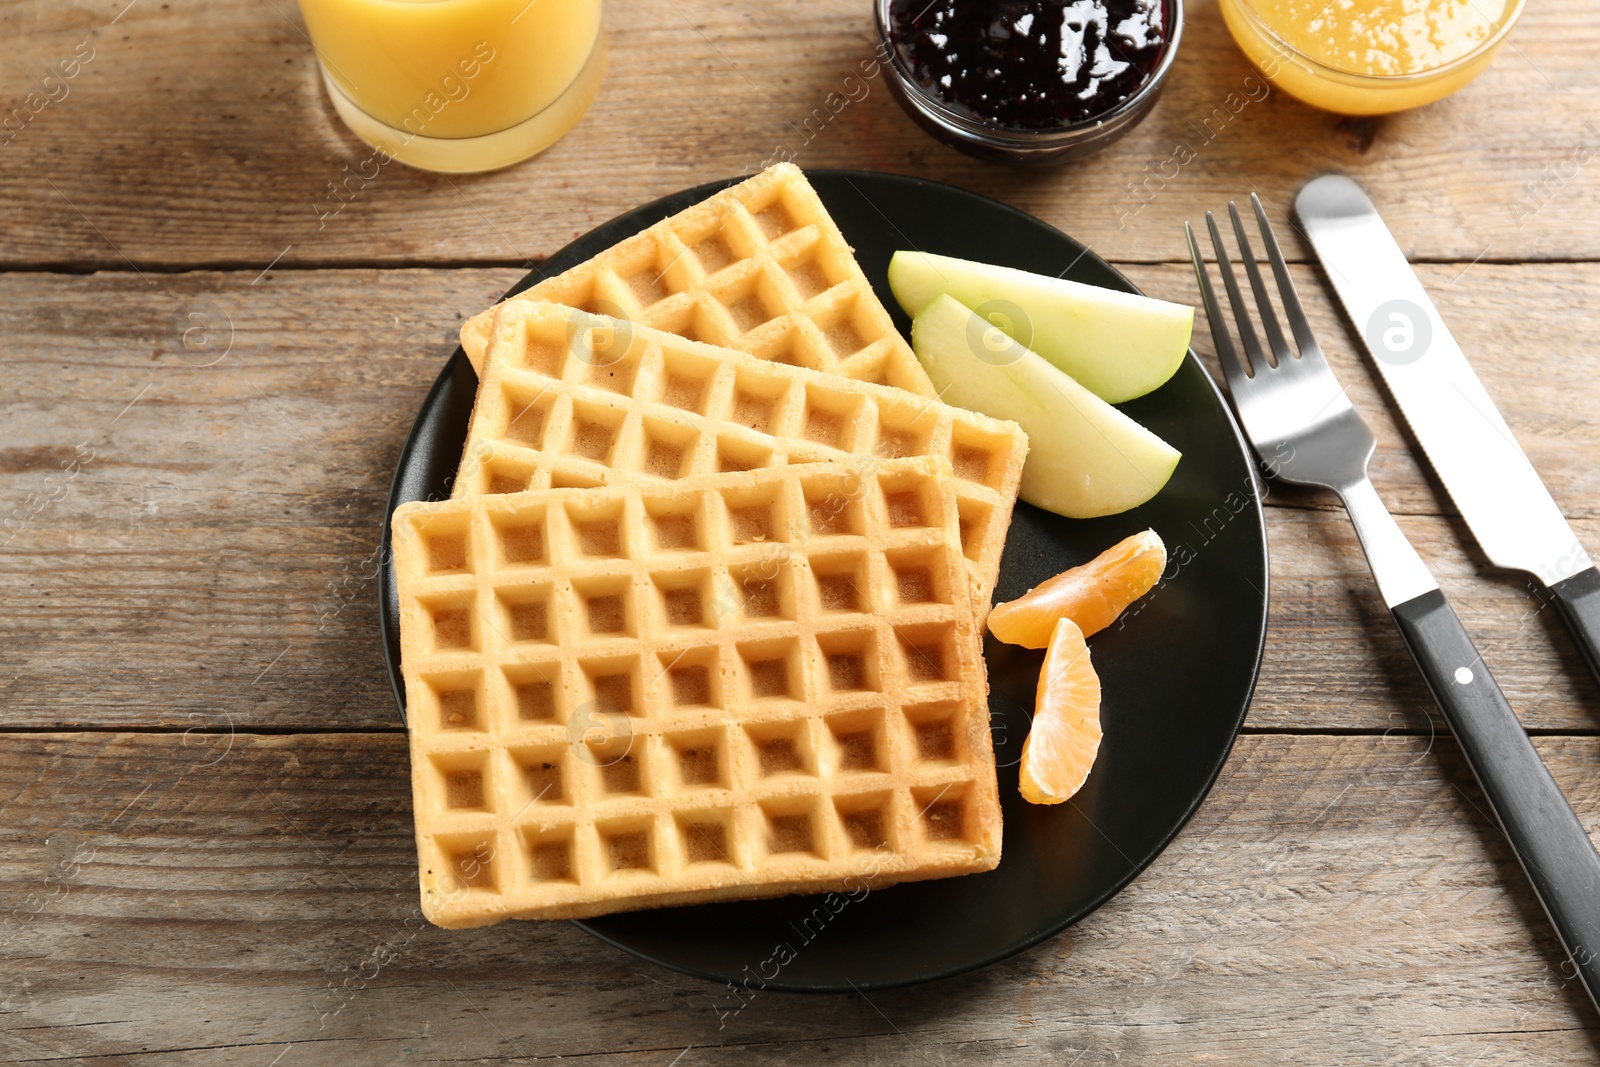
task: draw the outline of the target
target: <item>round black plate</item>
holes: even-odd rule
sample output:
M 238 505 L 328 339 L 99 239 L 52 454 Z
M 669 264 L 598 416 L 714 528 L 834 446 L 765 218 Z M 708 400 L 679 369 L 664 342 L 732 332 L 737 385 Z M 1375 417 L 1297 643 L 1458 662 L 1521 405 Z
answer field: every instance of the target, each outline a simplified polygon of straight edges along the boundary
M 1018 503 L 995 598 L 1007 600 L 1138 530 L 1153 526 L 1167 542 L 1170 563 L 1161 583 L 1119 622 L 1091 639 L 1092 657 L 1103 682 L 1103 744 L 1085 788 L 1068 803 L 1049 808 L 1026 804 L 1017 793 L 1017 762 L 1028 727 L 1042 655 L 987 640 L 991 711 L 1005 824 L 1002 863 L 990 873 L 877 889 L 857 899 L 806 897 L 651 910 L 579 922 L 602 939 L 664 966 L 709 979 L 769 989 L 842 992 L 906 985 L 954 975 L 1013 955 L 1083 918 L 1133 879 L 1172 840 L 1208 792 L 1233 743 L 1251 698 L 1263 646 L 1268 596 L 1265 526 L 1249 453 L 1213 381 L 1192 354 L 1164 387 L 1122 408 L 1184 453 L 1173 479 L 1151 502 L 1127 514 L 1087 521 L 1064 519 Z M 902 331 L 909 327 L 889 293 L 885 269 L 894 250 L 909 248 L 1008 265 L 1131 292 L 1135 286 L 1085 247 L 1039 220 L 985 197 L 926 180 L 856 171 L 817 171 L 809 177 Z M 477 378 L 459 349 L 426 397 L 396 470 L 388 512 L 407 500 L 446 497 L 463 448 Z M 555 254 L 511 292 L 558 273 L 730 183 L 719 182 L 675 194 L 604 224 Z M 386 520 L 380 586 L 381 622 L 390 677 L 403 712 L 397 613 Z

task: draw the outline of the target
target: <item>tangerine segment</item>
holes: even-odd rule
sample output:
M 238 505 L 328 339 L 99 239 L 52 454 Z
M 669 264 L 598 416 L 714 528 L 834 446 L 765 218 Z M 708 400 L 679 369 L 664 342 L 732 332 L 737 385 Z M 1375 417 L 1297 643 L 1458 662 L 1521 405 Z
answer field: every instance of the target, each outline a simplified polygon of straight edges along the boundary
M 1081 630 L 1072 620 L 1064 618 L 1055 623 L 1038 686 L 1034 719 L 1022 750 L 1020 769 L 1020 791 L 1025 800 L 1037 804 L 1059 804 L 1080 791 L 1095 761 L 1102 735 L 1100 720 L 1101 687 Z
M 1165 545 L 1154 530 L 1147 530 L 1124 539 L 1085 564 L 1066 571 L 1038 585 L 1023 596 L 993 608 L 988 617 L 988 628 L 998 640 L 1028 648 L 1044 648 L 1050 642 L 1057 619 L 1070 618 L 1087 637 L 1109 626 L 1127 606 L 1150 590 L 1164 571 L 1167 559 Z

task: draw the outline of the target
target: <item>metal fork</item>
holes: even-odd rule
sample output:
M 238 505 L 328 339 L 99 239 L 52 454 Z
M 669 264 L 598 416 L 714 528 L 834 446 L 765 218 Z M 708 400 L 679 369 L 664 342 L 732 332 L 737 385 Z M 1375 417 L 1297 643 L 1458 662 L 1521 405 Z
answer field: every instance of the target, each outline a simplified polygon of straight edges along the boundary
M 1338 494 L 1351 518 L 1380 591 L 1406 643 L 1589 992 L 1600 1001 L 1600 857 L 1434 579 L 1383 503 L 1366 474 L 1376 440 L 1336 380 L 1312 333 L 1261 202 L 1253 193 L 1252 205 L 1297 351 L 1290 350 L 1235 204 L 1228 204 L 1232 225 L 1267 343 L 1263 349 L 1212 213 L 1206 212 L 1207 225 L 1244 351 L 1238 352 L 1225 322 L 1191 225 L 1184 226 L 1205 310 L 1240 422 L 1271 475 L 1290 482 L 1328 488 Z

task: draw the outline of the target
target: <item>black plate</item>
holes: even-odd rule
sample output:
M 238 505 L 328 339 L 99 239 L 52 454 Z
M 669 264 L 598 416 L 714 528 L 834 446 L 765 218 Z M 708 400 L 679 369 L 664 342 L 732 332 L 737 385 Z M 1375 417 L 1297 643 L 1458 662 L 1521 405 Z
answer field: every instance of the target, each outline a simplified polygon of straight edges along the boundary
M 843 992 L 912 984 L 961 973 L 1011 956 L 1089 914 L 1141 872 L 1180 830 L 1206 796 L 1232 745 L 1251 698 L 1263 648 L 1267 599 L 1266 530 L 1248 451 L 1213 381 L 1191 353 L 1170 383 L 1122 408 L 1183 452 L 1171 482 L 1147 505 L 1116 517 L 1074 522 L 1019 503 L 1007 543 L 996 598 L 1009 599 L 1146 526 L 1157 530 L 1169 546 L 1169 568 L 1161 583 L 1118 624 L 1091 638 L 1092 655 L 1103 683 L 1103 744 L 1087 786 L 1066 805 L 1030 806 L 1018 796 L 1016 763 L 1027 731 L 1042 654 L 987 641 L 992 717 L 1005 822 L 1002 863 L 991 873 L 877 889 L 857 899 L 801 897 L 635 912 L 580 922 L 584 930 L 646 959 L 703 978 L 782 990 Z M 902 330 L 908 327 L 888 291 L 885 272 L 893 250 L 907 248 L 995 262 L 1130 292 L 1136 287 L 1082 245 L 1041 221 L 988 198 L 934 182 L 867 172 L 818 170 L 810 179 Z M 446 496 L 462 451 L 477 378 L 459 349 L 426 397 L 396 470 L 389 504 Z M 519 292 L 729 185 L 720 181 L 676 194 L 611 220 L 558 252 L 511 291 Z M 381 623 L 390 677 L 403 713 L 397 614 L 386 520 L 380 586 Z

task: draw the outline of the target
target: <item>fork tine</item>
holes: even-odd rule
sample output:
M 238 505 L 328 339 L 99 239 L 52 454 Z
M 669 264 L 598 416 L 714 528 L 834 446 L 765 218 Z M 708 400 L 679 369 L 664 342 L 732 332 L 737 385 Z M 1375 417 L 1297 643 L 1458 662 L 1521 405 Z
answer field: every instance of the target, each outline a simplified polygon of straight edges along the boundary
M 1227 208 L 1238 243 L 1240 254 L 1259 312 L 1263 328 L 1274 357 L 1275 364 L 1282 368 L 1293 356 L 1288 347 L 1271 301 L 1269 292 L 1265 286 L 1235 203 L 1231 200 Z
M 1185 221 L 1185 232 L 1204 308 L 1211 330 L 1216 350 L 1231 389 L 1236 390 L 1240 388 L 1240 382 L 1248 379 L 1249 371 L 1241 361 L 1219 306 L 1194 233 L 1189 221 Z
M 1239 289 L 1236 278 L 1230 264 L 1218 229 L 1213 214 L 1207 210 L 1206 219 L 1219 268 L 1249 364 L 1253 366 L 1252 375 L 1269 369 L 1270 365 L 1259 343 L 1244 300 Z
M 1257 221 L 1279 290 L 1281 300 L 1302 359 L 1322 354 L 1306 318 L 1274 232 L 1258 195 L 1252 192 L 1251 199 Z

